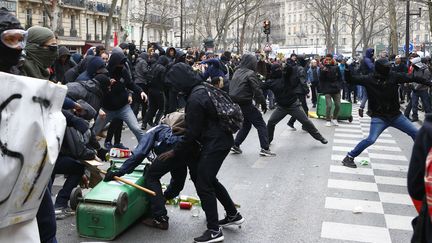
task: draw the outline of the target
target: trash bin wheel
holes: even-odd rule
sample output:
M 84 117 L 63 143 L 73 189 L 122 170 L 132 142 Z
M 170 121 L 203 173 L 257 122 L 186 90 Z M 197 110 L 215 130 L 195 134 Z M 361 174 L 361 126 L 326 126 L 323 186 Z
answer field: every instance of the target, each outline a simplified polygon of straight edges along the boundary
M 126 192 L 121 192 L 118 197 L 116 203 L 116 212 L 121 215 L 122 215 L 127 211 L 128 207 L 128 196 Z
M 73 189 L 70 196 L 70 203 L 71 209 L 76 210 L 77 207 L 80 200 L 81 202 L 82 198 L 82 191 L 80 187 L 77 187 Z
M 353 116 L 350 116 L 348 120 L 350 123 L 353 121 Z

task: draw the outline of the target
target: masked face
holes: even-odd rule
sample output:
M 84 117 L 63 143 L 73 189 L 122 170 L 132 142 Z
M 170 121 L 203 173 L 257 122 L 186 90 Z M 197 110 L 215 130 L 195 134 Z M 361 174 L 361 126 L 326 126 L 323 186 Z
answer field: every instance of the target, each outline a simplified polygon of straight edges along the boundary
M 0 37 L 0 51 L 3 55 L 0 56 L 0 69 L 4 71 L 8 71 L 12 66 L 17 65 L 21 56 L 22 51 L 25 46 L 26 41 L 27 37 L 27 31 L 19 29 L 9 29 L 1 32 Z

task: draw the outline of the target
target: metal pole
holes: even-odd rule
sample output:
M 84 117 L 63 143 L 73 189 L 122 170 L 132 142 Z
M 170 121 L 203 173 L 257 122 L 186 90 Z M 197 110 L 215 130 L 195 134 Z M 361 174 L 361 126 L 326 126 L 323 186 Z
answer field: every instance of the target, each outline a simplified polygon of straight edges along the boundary
M 180 33 L 181 31 L 180 36 L 180 48 L 183 48 L 183 0 L 180 0 Z
M 409 52 L 410 34 L 410 26 L 409 28 L 410 22 L 410 1 L 408 0 L 406 2 L 406 32 L 405 49 L 405 56 L 407 57 L 409 56 Z

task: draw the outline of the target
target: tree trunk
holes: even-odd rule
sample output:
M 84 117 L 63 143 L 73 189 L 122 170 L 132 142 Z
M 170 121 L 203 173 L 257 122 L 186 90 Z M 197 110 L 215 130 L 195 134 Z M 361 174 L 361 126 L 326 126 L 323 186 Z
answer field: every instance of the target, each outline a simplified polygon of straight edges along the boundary
M 245 34 L 247 26 L 247 22 L 249 15 L 246 14 L 243 19 L 241 33 L 240 32 L 239 48 L 238 46 L 240 55 L 243 55 L 243 52 L 245 40 Z
M 112 0 L 110 9 L 109 14 L 107 21 L 107 26 L 105 38 L 104 44 L 107 49 L 109 48 L 110 44 L 110 40 L 112 25 L 113 15 L 117 4 L 117 0 Z
M 147 18 L 147 13 L 148 7 L 147 9 L 148 4 L 148 0 L 145 0 L 144 5 L 144 15 L 142 21 L 141 27 L 140 40 L 140 50 L 142 50 L 143 42 L 144 30 Z
M 396 5 L 395 0 L 389 0 L 388 5 L 389 3 L 389 8 L 390 28 L 390 46 L 391 46 L 390 50 L 390 54 L 398 55 L 398 43 L 397 24 L 396 9 Z M 429 7 L 430 9 L 430 4 Z M 429 11 L 430 12 L 431 8 Z
M 428 2 L 429 21 L 430 25 L 430 33 L 432 33 L 432 1 L 430 0 Z
M 121 6 L 120 9 L 119 20 L 118 22 L 121 32 L 119 36 L 120 38 L 120 43 L 121 43 L 125 42 L 128 36 L 129 35 L 128 30 L 125 29 L 128 24 L 127 22 L 128 16 L 128 10 L 129 0 L 122 0 Z

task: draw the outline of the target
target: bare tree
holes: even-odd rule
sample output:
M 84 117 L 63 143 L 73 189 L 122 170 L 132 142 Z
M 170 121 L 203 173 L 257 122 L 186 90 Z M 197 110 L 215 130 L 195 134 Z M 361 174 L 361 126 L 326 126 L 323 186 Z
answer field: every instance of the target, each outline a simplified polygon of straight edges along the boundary
M 390 48 L 390 54 L 398 54 L 398 36 L 397 29 L 396 2 L 395 0 L 388 0 L 389 17 L 390 23 Z
M 52 0 L 48 2 L 52 3 L 50 7 L 47 3 L 46 0 L 42 0 L 42 3 L 45 11 L 50 21 L 50 29 L 54 32 L 57 37 L 59 33 L 58 29 L 62 27 L 62 18 L 61 13 L 63 12 L 62 8 L 59 4 L 58 0 Z
M 326 49 L 327 52 L 330 53 L 334 52 L 335 46 L 334 31 L 335 17 L 338 13 L 340 9 L 344 4 L 346 0 L 306 0 L 306 5 L 309 10 L 311 10 L 311 16 L 320 24 L 323 29 L 325 37 Z
M 110 39 L 112 27 L 113 18 L 114 12 L 116 8 L 117 4 L 117 0 L 112 0 L 110 9 L 108 18 L 107 19 L 107 25 L 105 39 L 104 44 L 107 49 L 110 43 Z

